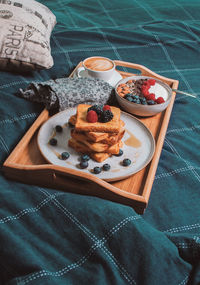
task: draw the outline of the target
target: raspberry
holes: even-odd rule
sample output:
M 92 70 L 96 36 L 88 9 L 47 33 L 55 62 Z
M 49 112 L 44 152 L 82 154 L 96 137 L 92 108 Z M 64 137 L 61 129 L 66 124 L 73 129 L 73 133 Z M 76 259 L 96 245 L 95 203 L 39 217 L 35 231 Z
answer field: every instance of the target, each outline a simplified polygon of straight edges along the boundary
M 148 81 L 149 80 L 143 82 L 143 86 L 149 86 L 150 85 Z
M 111 110 L 111 109 L 109 105 L 104 105 L 103 110 L 103 111 L 108 110 L 112 111 Z
M 153 86 L 154 84 L 155 86 L 156 80 L 154 79 L 148 79 L 148 81 L 147 81 L 149 85 Z
M 149 88 L 150 86 L 149 85 L 145 85 L 143 84 L 141 88 L 141 91 L 144 96 L 150 95 L 149 94 Z
M 145 97 L 149 95 L 149 90 L 147 88 L 143 88 L 142 91 L 142 93 L 144 96 Z
M 148 94 L 150 95 L 148 95 L 144 97 L 148 100 L 152 100 L 155 101 L 155 94 L 153 93 Z
M 88 122 L 93 123 L 97 122 L 98 120 L 98 116 L 96 112 L 94 110 L 90 110 L 87 114 L 87 117 L 86 118 Z
M 163 97 L 159 97 L 156 99 L 156 103 L 159 104 L 166 102 L 165 101 Z

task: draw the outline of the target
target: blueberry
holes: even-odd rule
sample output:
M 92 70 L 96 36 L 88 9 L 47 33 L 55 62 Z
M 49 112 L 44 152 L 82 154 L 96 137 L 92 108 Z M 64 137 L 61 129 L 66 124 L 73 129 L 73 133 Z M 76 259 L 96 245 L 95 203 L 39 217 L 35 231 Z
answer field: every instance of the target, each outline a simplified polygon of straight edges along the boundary
M 86 154 L 83 154 L 81 157 L 81 161 L 86 161 L 90 160 L 90 156 Z
M 70 122 L 68 122 L 68 126 L 72 128 L 75 126 Z
M 83 169 L 87 168 L 88 166 L 88 162 L 86 161 L 81 161 L 80 164 L 80 168 Z
M 143 98 L 140 98 L 140 103 L 143 105 L 147 105 L 147 102 L 145 97 L 141 97 Z
M 133 98 L 132 102 L 138 104 L 140 104 L 140 102 L 139 98 L 135 98 L 137 99 Z
M 97 174 L 101 173 L 102 169 L 99 167 L 94 167 L 93 171 L 96 175 Z
M 61 159 L 63 160 L 67 160 L 69 158 L 70 154 L 67 152 L 62 152 L 61 155 Z
M 123 160 L 122 163 L 123 166 L 129 166 L 131 164 L 131 160 L 127 158 Z
M 147 104 L 149 105 L 153 105 L 157 103 L 156 102 L 152 100 L 147 100 Z
M 129 95 L 129 96 L 124 97 L 125 99 L 131 102 L 133 101 L 133 97 Z
M 139 96 L 137 95 L 133 95 L 133 97 L 132 95 L 133 99 L 139 99 Z
M 127 93 L 124 97 L 126 100 L 127 98 L 128 97 L 132 97 L 132 94 L 131 93 Z
M 102 168 L 103 168 L 104 171 L 109 171 L 111 167 L 110 164 L 106 163 L 107 164 L 104 164 Z
M 61 133 L 63 130 L 62 126 L 58 125 L 56 125 L 55 129 L 57 130 L 55 131 Z
M 115 156 L 122 156 L 123 155 L 123 151 L 124 150 L 120 149 L 118 154 L 115 154 Z
M 57 139 L 53 138 L 51 138 L 49 142 L 51 144 L 49 145 L 56 146 L 57 144 Z

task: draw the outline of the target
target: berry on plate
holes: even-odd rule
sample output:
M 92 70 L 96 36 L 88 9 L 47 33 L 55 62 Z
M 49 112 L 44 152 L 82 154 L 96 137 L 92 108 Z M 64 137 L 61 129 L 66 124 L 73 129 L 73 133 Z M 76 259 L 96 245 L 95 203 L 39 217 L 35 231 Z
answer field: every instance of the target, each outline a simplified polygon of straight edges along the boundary
M 90 156 L 86 154 L 82 154 L 84 155 L 81 155 L 81 161 L 89 161 L 90 160 Z
M 51 144 L 49 145 L 56 146 L 57 144 L 57 139 L 55 138 L 51 138 L 49 142 Z
M 81 161 L 79 165 L 81 169 L 84 169 L 88 167 L 88 161 Z
M 103 107 L 103 111 L 108 110 L 112 111 L 111 110 L 111 109 L 109 105 L 104 105 Z
M 94 110 L 90 110 L 87 114 L 87 117 L 86 118 L 88 122 L 93 123 L 97 122 L 98 120 L 98 116 L 96 112 Z
M 125 158 L 122 162 L 123 166 L 129 166 L 131 164 L 131 160 L 127 158 Z
M 109 171 L 111 167 L 110 164 L 107 163 L 103 165 L 102 169 L 105 171 Z
M 102 169 L 100 167 L 96 166 L 97 167 L 94 167 L 93 171 L 96 175 L 97 174 L 101 173 Z
M 57 130 L 55 131 L 61 133 L 63 130 L 62 126 L 58 125 L 56 125 L 55 129 Z
M 122 156 L 123 155 L 123 151 L 124 150 L 120 149 L 118 154 L 113 154 L 116 156 Z
M 92 106 L 88 108 L 87 112 L 89 112 L 91 110 L 95 111 L 97 114 L 97 115 L 99 119 L 101 115 L 103 110 L 103 105 L 99 105 L 95 104 L 96 105 L 92 105 Z
M 67 160 L 69 158 L 70 154 L 67 152 L 62 152 L 60 158 L 63 160 Z
M 101 117 L 101 122 L 105 123 L 111 121 L 113 118 L 113 114 L 110 110 L 106 110 L 102 112 Z

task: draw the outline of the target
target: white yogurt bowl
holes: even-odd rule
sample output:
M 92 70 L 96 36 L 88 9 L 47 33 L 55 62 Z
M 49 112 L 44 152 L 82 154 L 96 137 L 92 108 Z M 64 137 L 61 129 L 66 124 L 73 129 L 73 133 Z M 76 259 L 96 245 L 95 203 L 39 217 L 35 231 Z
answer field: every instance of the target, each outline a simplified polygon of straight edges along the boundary
M 143 76 L 133 76 L 122 79 L 118 82 L 115 88 L 115 92 L 117 100 L 121 108 L 126 111 L 132 114 L 140 116 L 144 116 L 146 117 L 155 115 L 165 110 L 170 102 L 172 95 L 172 89 L 165 83 L 157 79 L 151 77 Z M 164 103 L 152 105 L 144 105 L 131 102 L 122 97 L 118 94 L 117 89 L 120 84 L 128 82 L 130 80 L 138 80 L 141 79 L 155 79 L 156 81 L 155 85 L 150 87 L 149 92 L 155 94 L 155 98 L 162 97 L 165 101 Z

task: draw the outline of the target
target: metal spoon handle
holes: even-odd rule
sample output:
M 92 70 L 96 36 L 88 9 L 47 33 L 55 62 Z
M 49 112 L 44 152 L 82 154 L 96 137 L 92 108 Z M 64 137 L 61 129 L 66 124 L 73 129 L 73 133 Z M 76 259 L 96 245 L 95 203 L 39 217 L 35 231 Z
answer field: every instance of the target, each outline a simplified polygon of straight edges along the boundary
M 192 94 L 182 91 L 176 89 L 172 89 L 172 91 L 175 91 L 177 93 L 183 94 L 187 96 L 194 97 L 192 98 L 197 98 L 197 96 L 193 94 Z

